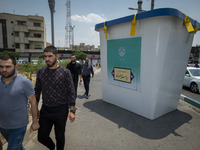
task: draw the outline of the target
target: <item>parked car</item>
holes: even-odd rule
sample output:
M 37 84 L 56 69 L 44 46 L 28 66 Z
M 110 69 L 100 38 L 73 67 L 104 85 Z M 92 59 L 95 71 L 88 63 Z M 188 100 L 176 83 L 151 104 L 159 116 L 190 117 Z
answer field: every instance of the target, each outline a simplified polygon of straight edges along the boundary
M 184 77 L 184 81 L 183 86 L 188 87 L 189 87 L 192 92 L 199 93 L 200 91 L 200 68 L 192 67 L 187 67 L 185 76 Z
M 19 64 L 24 64 L 29 63 L 27 61 L 23 60 L 16 60 L 16 63 Z
M 38 60 L 31 60 L 31 62 L 33 65 L 37 65 L 38 64 Z
M 194 64 L 187 64 L 187 67 L 194 67 Z

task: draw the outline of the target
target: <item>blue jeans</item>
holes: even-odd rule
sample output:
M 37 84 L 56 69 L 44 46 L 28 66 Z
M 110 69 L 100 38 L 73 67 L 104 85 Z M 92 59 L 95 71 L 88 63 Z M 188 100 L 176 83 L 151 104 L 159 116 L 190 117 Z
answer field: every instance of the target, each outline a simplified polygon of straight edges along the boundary
M 2 134 L 8 143 L 7 150 L 24 150 L 24 148 L 22 144 L 24 138 L 24 134 L 25 136 L 27 126 L 24 126 L 24 127 L 13 129 L 4 129 L 0 128 L 0 130 L 1 134 Z
M 85 95 L 88 96 L 89 92 L 90 76 L 91 75 L 85 75 L 87 76 L 83 75 L 82 77 L 83 77 L 84 86 L 85 90 Z

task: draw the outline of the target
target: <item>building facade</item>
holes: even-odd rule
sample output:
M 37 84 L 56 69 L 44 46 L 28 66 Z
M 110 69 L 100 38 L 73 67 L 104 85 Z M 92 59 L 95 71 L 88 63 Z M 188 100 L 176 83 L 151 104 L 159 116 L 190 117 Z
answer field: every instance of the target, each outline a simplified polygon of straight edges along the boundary
M 43 52 L 43 50 L 46 46 L 46 28 L 45 24 L 44 17 L 35 15 L 36 16 L 30 15 L 26 16 L 22 15 L 11 14 L 5 13 L 0 13 L 0 52 L 4 50 L 11 50 L 16 52 L 20 52 L 20 58 L 17 59 L 20 59 L 25 60 L 30 62 L 30 59 L 36 57 Z
M 70 50 L 77 51 L 75 50 L 86 51 L 100 51 L 100 47 L 99 45 L 96 49 L 94 45 L 85 45 L 85 43 L 81 43 L 78 45 L 73 45 L 71 44 L 69 48 L 62 47 L 58 47 L 60 51 L 61 50 Z

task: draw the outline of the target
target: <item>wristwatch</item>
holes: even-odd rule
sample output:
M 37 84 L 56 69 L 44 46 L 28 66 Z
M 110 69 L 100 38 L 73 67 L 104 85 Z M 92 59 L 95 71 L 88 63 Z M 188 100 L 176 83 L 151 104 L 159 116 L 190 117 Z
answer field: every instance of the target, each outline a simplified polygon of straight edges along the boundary
M 71 110 L 70 108 L 70 112 L 71 112 L 75 114 L 76 110 L 76 109 Z

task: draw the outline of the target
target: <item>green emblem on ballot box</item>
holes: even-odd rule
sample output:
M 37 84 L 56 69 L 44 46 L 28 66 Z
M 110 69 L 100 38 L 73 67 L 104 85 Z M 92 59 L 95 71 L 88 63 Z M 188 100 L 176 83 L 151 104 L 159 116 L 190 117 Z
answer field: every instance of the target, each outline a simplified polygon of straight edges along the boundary
M 120 39 L 108 40 L 107 43 L 107 68 L 109 80 L 109 83 L 114 85 L 132 89 L 137 90 L 139 86 L 140 82 L 140 70 L 141 50 L 141 37 L 135 37 L 133 38 Z

